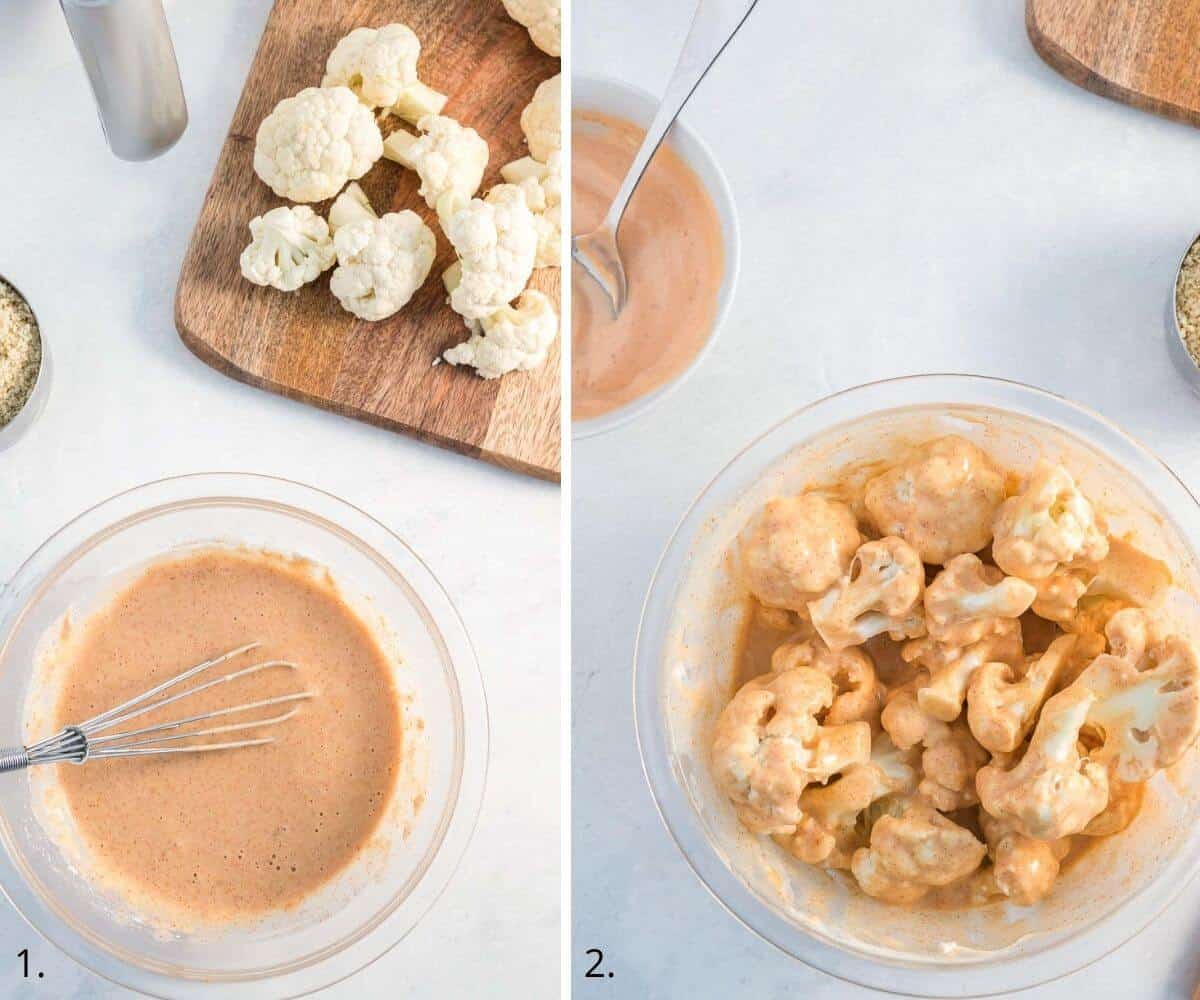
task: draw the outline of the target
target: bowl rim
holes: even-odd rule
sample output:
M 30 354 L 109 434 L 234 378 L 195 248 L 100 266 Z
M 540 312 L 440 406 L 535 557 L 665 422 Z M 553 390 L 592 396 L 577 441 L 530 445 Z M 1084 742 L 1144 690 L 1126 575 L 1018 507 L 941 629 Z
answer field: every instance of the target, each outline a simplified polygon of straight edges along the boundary
M 673 378 L 656 389 L 600 416 L 576 420 L 569 415 L 572 440 L 581 440 L 602 435 L 621 427 L 650 411 L 687 381 L 710 355 L 722 332 L 735 297 L 741 270 L 741 224 L 736 201 L 728 178 L 712 148 L 688 123 L 686 107 L 663 140 L 699 175 L 698 162 L 711 174 L 716 187 L 705 184 L 721 222 L 726 256 L 724 272 L 718 296 L 718 304 L 710 335 L 690 363 Z M 570 112 L 605 110 L 586 103 L 576 105 L 577 93 L 593 88 L 598 91 L 617 92 L 649 107 L 652 113 L 661 99 L 638 85 L 609 75 L 586 74 L 572 76 L 571 87 L 572 98 Z M 698 157 L 686 157 L 675 140 L 681 137 L 696 148 Z
M 117 493 L 76 515 L 42 542 L 0 588 L 0 654 L 46 583 L 89 548 L 117 530 L 164 513 L 212 503 L 248 505 L 307 520 L 339 537 L 406 585 L 409 600 L 431 630 L 431 638 L 444 650 L 451 707 L 457 721 L 454 737 L 457 769 L 417 878 L 362 925 L 312 955 L 270 968 L 241 970 L 229 977 L 195 969 L 176 974 L 131 961 L 66 922 L 29 882 L 10 854 L 7 822 L 0 824 L 0 891 L 30 927 L 73 960 L 104 979 L 157 997 L 200 997 L 219 987 L 226 996 L 260 996 L 266 982 L 281 996 L 300 996 L 338 983 L 376 961 L 411 932 L 437 902 L 458 869 L 477 825 L 487 780 L 490 731 L 486 694 L 475 650 L 458 609 L 437 577 L 412 547 L 373 516 L 332 493 L 286 478 L 239 472 L 204 472 L 161 478 Z M 166 493 L 170 498 L 147 504 L 146 498 Z
M 1109 438 L 1100 445 L 1084 437 L 1082 442 L 1108 455 L 1116 446 L 1167 478 L 1191 504 L 1186 509 L 1192 528 L 1186 531 L 1172 510 L 1169 523 L 1183 539 L 1200 539 L 1200 502 L 1178 475 L 1154 453 L 1107 418 L 1063 396 L 1015 380 L 975 374 L 929 373 L 875 380 L 825 395 L 790 413 L 755 436 L 717 471 L 686 506 L 655 566 L 640 615 L 634 650 L 632 689 L 635 731 L 643 771 L 657 810 L 671 840 L 708 893 L 745 928 L 786 955 L 842 981 L 892 994 L 937 997 L 993 996 L 1045 984 L 1089 966 L 1136 936 L 1174 901 L 1200 870 L 1200 837 L 1193 837 L 1190 857 L 1186 838 L 1154 879 L 1107 914 L 1037 953 L 981 963 L 903 963 L 868 957 L 770 913 L 766 905 L 738 879 L 709 841 L 672 764 L 661 695 L 664 672 L 661 651 L 683 570 L 698 526 L 712 514 L 703 507 L 712 490 L 739 472 L 739 495 L 788 451 L 845 420 L 833 422 L 782 443 L 773 439 L 795 422 L 855 396 L 900 389 L 947 386 L 946 394 L 919 402 L 908 400 L 861 408 L 853 419 L 918 405 L 956 404 L 1014 412 L 1057 427 L 1056 417 L 1069 417 Z M 1050 415 L 1013 408 L 1011 398 L 1056 410 Z M 1009 397 L 1009 406 L 990 399 L 964 398 L 971 392 Z M 1137 915 L 1121 924 L 1133 905 L 1138 904 Z M 1068 436 L 1081 437 L 1076 428 L 1063 426 Z M 1143 475 L 1128 473 L 1144 489 Z M 662 616 L 654 631 L 649 628 L 654 616 Z M 752 472 L 742 466 L 755 460 Z M 759 453 L 778 444 L 769 455 Z

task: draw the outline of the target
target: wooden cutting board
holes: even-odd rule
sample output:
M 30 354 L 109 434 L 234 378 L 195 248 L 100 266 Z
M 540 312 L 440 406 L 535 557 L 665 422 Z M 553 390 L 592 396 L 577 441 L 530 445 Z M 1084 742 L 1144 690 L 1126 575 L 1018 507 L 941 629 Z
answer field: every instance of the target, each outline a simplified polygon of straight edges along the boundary
M 491 154 L 483 189 L 499 181 L 499 167 L 527 153 L 518 118 L 539 83 L 559 71 L 559 62 L 536 50 L 524 29 L 510 20 L 498 0 L 277 0 L 265 29 L 187 251 L 177 291 L 176 324 L 186 346 L 212 367 L 250 384 L 544 479 L 560 478 L 560 338 L 543 369 L 486 382 L 469 369 L 433 363 L 445 349 L 466 338 L 466 327 L 448 307 L 440 274 L 455 258 L 431 211 L 417 194 L 418 176 L 383 159 L 360 182 L 378 213 L 408 208 L 418 212 L 438 235 L 438 256 L 427 283 L 398 315 L 376 323 L 361 321 L 342 309 L 328 289 L 328 274 L 293 294 L 256 286 L 242 279 L 237 258 L 249 239 L 249 219 L 283 202 L 252 172 L 254 137 L 261 121 L 280 99 L 321 82 L 326 55 L 351 28 L 400 21 L 413 29 L 422 42 L 421 80 L 449 96 L 445 113 L 476 129 L 489 142 Z M 559 300 L 559 269 L 536 270 L 532 284 Z M 329 202 L 312 206 L 324 215 Z
M 1070 80 L 1094 92 L 1173 119 L 1200 126 L 1200 0 L 1027 0 L 1026 14 L 1027 30 L 1036 50 L 1047 63 Z

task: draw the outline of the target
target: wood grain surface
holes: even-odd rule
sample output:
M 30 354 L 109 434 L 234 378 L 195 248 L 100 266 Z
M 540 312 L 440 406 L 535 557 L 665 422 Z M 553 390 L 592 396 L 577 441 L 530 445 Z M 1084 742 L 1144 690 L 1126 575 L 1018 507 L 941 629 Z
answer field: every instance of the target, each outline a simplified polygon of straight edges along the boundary
M 1036 50 L 1047 63 L 1075 83 L 1094 92 L 1179 121 L 1200 125 L 1200 2 L 1196 0 L 1027 0 L 1026 15 L 1027 31 Z
M 254 138 L 260 122 L 280 99 L 320 83 L 326 56 L 342 35 L 358 25 L 379 26 L 395 20 L 409 25 L 422 41 L 421 80 L 450 96 L 444 113 L 476 129 L 489 142 L 491 154 L 483 189 L 499 181 L 499 167 L 527 153 L 518 119 L 539 83 L 559 71 L 559 63 L 533 47 L 524 29 L 507 18 L 499 0 L 277 0 L 266 26 L 186 254 L 177 291 L 176 324 L 186 346 L 212 367 L 250 384 L 545 479 L 560 478 L 560 337 L 543 369 L 485 382 L 470 369 L 432 363 L 443 351 L 468 335 L 462 320 L 448 307 L 440 274 L 455 258 L 431 211 L 417 194 L 418 177 L 383 159 L 360 182 L 378 213 L 408 208 L 418 212 L 438 235 L 438 257 L 426 284 L 398 315 L 373 324 L 344 311 L 330 292 L 328 273 L 293 294 L 253 285 L 241 277 L 237 258 L 249 239 L 248 221 L 282 202 L 252 170 Z M 560 270 L 536 270 L 532 284 L 559 301 Z M 329 202 L 312 206 L 324 215 Z

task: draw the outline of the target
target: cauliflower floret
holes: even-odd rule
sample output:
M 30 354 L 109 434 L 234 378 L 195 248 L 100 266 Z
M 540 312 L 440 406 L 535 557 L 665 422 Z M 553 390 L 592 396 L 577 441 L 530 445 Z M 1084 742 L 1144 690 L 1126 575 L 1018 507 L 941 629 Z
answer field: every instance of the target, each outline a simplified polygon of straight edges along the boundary
M 811 494 L 770 499 L 747 523 L 738 535 L 737 548 L 741 577 L 752 594 L 765 605 L 799 611 L 834 584 L 846 573 L 862 540 L 853 512 L 844 504 Z
M 1008 821 L 1020 834 L 1039 840 L 1054 840 L 1080 832 L 1105 808 L 1108 797 L 1108 778 L 1104 766 L 1092 760 L 1081 758 L 1078 747 L 1080 733 L 1094 704 L 1094 694 L 1077 684 L 1057 693 L 1045 703 L 1028 748 L 1018 764 L 1010 770 L 1004 770 L 994 764 L 981 768 L 976 777 L 976 786 L 983 808 L 997 819 Z
M 1035 470 L 1024 492 L 1005 501 L 997 511 L 994 524 L 993 559 L 1007 573 L 1030 580 L 1043 580 L 1063 565 L 1096 563 L 1107 555 L 1108 543 L 1105 533 L 1090 503 L 1077 488 L 1071 476 L 1063 467 L 1043 464 Z
M 921 758 L 923 776 L 918 787 L 919 794 L 935 808 L 945 813 L 977 804 L 978 799 L 975 787 L 975 777 L 980 768 L 990 760 L 989 754 L 977 743 L 965 721 L 961 718 L 950 724 L 931 718 L 922 741 L 925 748 Z
M 993 874 L 996 886 L 1000 892 L 1022 906 L 1032 905 L 1049 894 L 1058 876 L 1061 862 L 1070 850 L 1069 838 L 1047 841 L 1030 838 L 1017 831 L 1011 824 L 993 817 L 981 809 L 979 815 L 979 821 L 993 861 Z
M 971 680 L 967 698 L 968 704 L 967 718 L 972 732 L 979 743 L 994 753 L 1010 752 L 1017 749 L 1033 727 L 1039 711 L 1065 671 L 1079 642 L 1079 637 L 1069 635 L 1056 638 L 1044 653 L 1029 658 L 1020 678 L 1016 666 L 1000 662 L 988 662 L 978 669 Z
M 826 724 L 841 724 L 857 721 L 869 722 L 873 728 L 878 721 L 887 690 L 878 680 L 873 661 L 865 651 L 853 647 L 835 652 L 831 650 L 817 637 L 798 641 L 792 641 L 779 646 L 772 655 L 771 668 L 774 673 L 803 666 L 819 670 L 834 682 L 835 698 L 825 717 Z
M 1029 608 L 1036 596 L 1036 590 L 1031 584 L 1014 577 L 1005 577 L 1001 571 L 986 565 L 974 554 L 962 554 L 948 561 L 926 590 L 924 600 L 926 624 L 930 638 L 950 646 L 966 646 L 998 632 L 1002 620 L 1017 618 Z
M 519 186 L 534 217 L 538 235 L 538 247 L 535 262 L 535 268 L 560 267 L 561 233 L 561 153 L 557 151 L 550 155 L 549 160 L 543 164 L 528 155 L 501 168 L 501 176 L 505 182 Z
M 947 722 L 957 718 L 961 712 L 971 680 L 980 667 L 989 662 L 1003 662 L 1014 666 L 1023 661 L 1024 653 L 1020 621 L 1015 619 L 997 619 L 992 634 L 965 646 L 953 646 L 927 637 L 906 643 L 900 653 L 906 662 L 917 662 L 928 671 L 929 681 L 917 690 L 916 697 L 922 711 L 934 718 Z
M 1109 654 L 1101 654 L 1082 673 L 1071 688 L 1080 688 L 1094 700 L 1085 717 L 1088 730 L 1098 732 L 1102 743 L 1088 755 L 1098 764 L 1108 768 L 1112 777 L 1124 782 L 1141 782 L 1176 762 L 1194 742 L 1200 730 L 1200 665 L 1194 645 L 1179 636 L 1169 636 L 1146 649 L 1136 661 Z
M 856 850 L 850 868 L 866 894 L 891 902 L 911 903 L 921 899 L 931 888 L 949 885 L 969 876 L 978 869 L 987 853 L 986 846 L 965 829 L 919 801 L 910 801 L 900 805 L 897 814 L 887 814 L 878 819 L 872 828 L 869 847 Z
M 444 229 L 452 217 L 468 203 L 478 190 L 489 159 L 489 146 L 474 129 L 462 125 L 450 117 L 429 114 L 418 121 L 419 137 L 402 130 L 392 133 L 383 144 L 384 156 L 416 172 L 422 181 L 418 192 L 429 207 L 435 209 Z
M 333 265 L 336 255 L 327 222 L 307 206 L 276 207 L 249 222 L 252 240 L 239 257 L 241 272 L 246 279 L 258 285 L 273 287 L 285 291 L 293 291 L 314 280 L 324 271 Z
M 539 84 L 530 102 L 522 112 L 520 121 L 532 158 L 543 163 L 548 163 L 551 155 L 561 150 L 561 74 L 557 74 Z
M 444 352 L 443 358 L 452 365 L 471 365 L 484 379 L 493 379 L 513 371 L 530 371 L 542 366 L 558 331 L 558 316 L 550 299 L 541 292 L 530 289 L 522 293 L 515 308 L 507 305 L 476 323 L 477 327 L 468 340 Z
M 255 173 L 280 197 L 299 202 L 314 202 L 333 197 L 348 181 L 363 176 L 383 153 L 382 135 L 371 112 L 347 87 L 313 88 L 280 101 L 258 128 L 253 162 Z
M 908 682 L 890 692 L 880 718 L 881 726 L 899 748 L 906 749 L 923 742 L 929 731 L 930 724 L 933 720 L 921 710 L 917 697 L 917 690 L 930 682 L 928 672 L 920 671 Z
M 519 295 L 531 277 L 537 246 L 537 234 L 533 219 L 520 188 L 505 183 L 491 189 L 485 199 L 473 199 L 450 219 L 445 228 L 447 235 L 459 256 L 461 265 L 450 296 L 452 308 L 467 320 L 481 320 L 497 312 Z
M 835 868 L 849 868 L 853 852 L 864 845 L 859 834 L 859 818 L 872 804 L 889 795 L 914 793 L 917 783 L 916 752 L 898 750 L 884 733 L 873 740 L 870 760 L 866 763 L 853 765 L 828 785 L 807 787 L 801 795 L 800 804 L 803 816 L 794 833 L 775 839 L 793 855 L 809 864 L 823 864 Z
M 378 219 L 367 219 L 339 228 L 333 239 L 339 264 L 331 276 L 330 288 L 346 310 L 363 319 L 374 321 L 389 317 L 401 309 L 424 282 L 432 266 L 436 251 L 435 235 L 414 212 L 389 213 Z
M 846 573 L 823 595 L 807 605 L 813 625 L 830 649 L 837 650 L 862 643 L 886 631 L 895 640 L 923 635 L 925 629 L 921 601 L 924 589 L 924 569 L 915 550 L 900 538 L 890 537 L 864 543 L 856 552 Z
M 1037 595 L 1032 605 L 1033 612 L 1038 616 L 1065 626 L 1075 619 L 1080 601 L 1086 593 L 1093 579 L 1093 572 L 1084 568 L 1059 568 L 1035 583 Z
M 1103 811 L 1090 821 L 1082 831 L 1083 835 L 1100 837 L 1113 835 L 1126 829 L 1133 821 L 1140 810 L 1144 796 L 1145 783 L 1139 782 L 1123 782 L 1109 775 L 1109 801 Z
M 335 235 L 339 228 L 356 222 L 377 219 L 378 215 L 371 206 L 363 189 L 355 182 L 351 182 L 336 198 L 330 208 L 328 222 L 330 232 Z
M 942 564 L 956 555 L 983 550 L 991 539 L 993 516 L 1004 496 L 1004 478 L 985 453 L 964 438 L 949 436 L 921 445 L 907 461 L 867 482 L 864 503 L 880 535 L 897 535 L 913 546 L 925 563 Z
M 561 0 L 503 0 L 504 7 L 512 19 L 526 28 L 534 44 L 548 55 L 559 57 L 561 53 Z
M 378 28 L 360 27 L 353 30 L 339 41 L 328 57 L 322 87 L 346 86 L 369 108 L 388 108 L 407 118 L 415 112 L 414 122 L 424 114 L 439 114 L 446 102 L 446 97 L 420 83 L 417 72 L 420 44 L 416 34 L 403 24 L 394 23 Z
M 757 677 L 742 687 L 722 712 L 716 724 L 712 752 L 712 764 L 717 783 L 731 799 L 742 823 L 756 833 L 791 834 L 803 817 L 800 796 L 808 784 L 824 782 L 837 773 L 868 760 L 871 746 L 870 726 L 860 722 L 839 726 L 821 726 L 816 717 L 833 703 L 833 684 L 824 674 L 806 667 Z

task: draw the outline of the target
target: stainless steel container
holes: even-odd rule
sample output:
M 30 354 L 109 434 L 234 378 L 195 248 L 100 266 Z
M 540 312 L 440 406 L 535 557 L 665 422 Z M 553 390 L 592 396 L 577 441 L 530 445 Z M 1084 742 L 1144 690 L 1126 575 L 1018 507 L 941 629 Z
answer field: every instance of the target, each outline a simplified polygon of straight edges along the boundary
M 173 46 L 161 0 L 59 0 L 90 82 L 106 139 L 114 154 L 125 160 L 148 160 L 168 150 L 183 133 L 189 119 Z

